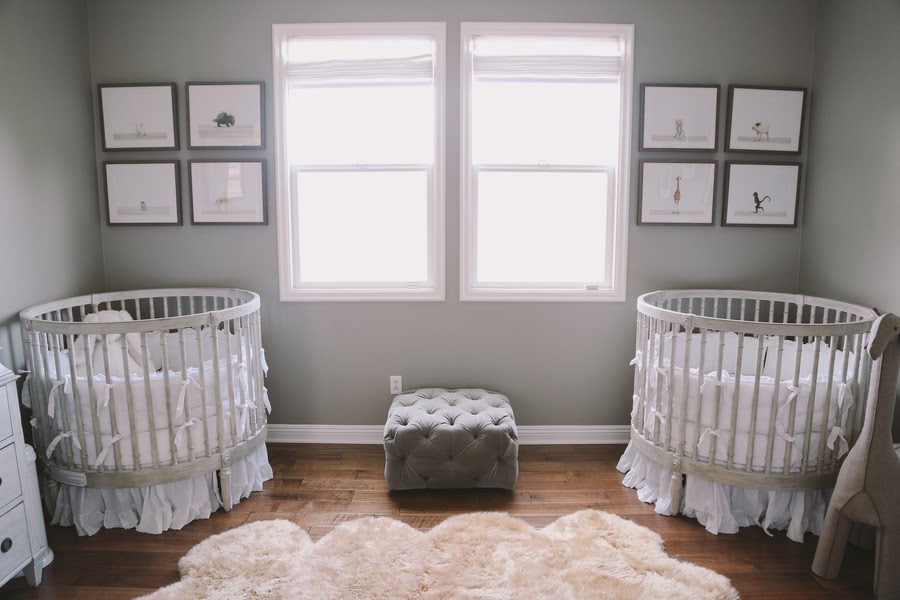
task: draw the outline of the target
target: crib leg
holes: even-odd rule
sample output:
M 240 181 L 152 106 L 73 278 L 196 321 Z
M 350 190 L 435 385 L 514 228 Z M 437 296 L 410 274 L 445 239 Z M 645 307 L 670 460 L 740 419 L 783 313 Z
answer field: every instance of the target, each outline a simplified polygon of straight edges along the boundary
M 225 511 L 230 511 L 233 506 L 231 488 L 231 477 L 230 468 L 220 470 L 219 474 L 223 505 Z
M 47 475 L 44 478 L 44 501 L 45 507 L 51 517 L 55 514 L 58 496 L 60 489 L 59 483 Z
M 670 491 L 671 505 L 669 515 L 676 516 L 680 514 L 682 509 L 683 495 L 683 475 L 681 471 L 681 457 L 675 457 L 670 464 L 671 468 Z
M 671 487 L 671 496 L 672 500 L 671 511 L 671 516 L 676 516 L 680 514 L 682 510 L 683 496 L 683 477 L 681 472 L 673 469 L 670 483 Z
M 838 576 L 852 524 L 850 519 L 840 514 L 839 509 L 832 505 L 828 508 L 813 562 L 812 570 L 816 575 L 828 579 L 834 579 Z

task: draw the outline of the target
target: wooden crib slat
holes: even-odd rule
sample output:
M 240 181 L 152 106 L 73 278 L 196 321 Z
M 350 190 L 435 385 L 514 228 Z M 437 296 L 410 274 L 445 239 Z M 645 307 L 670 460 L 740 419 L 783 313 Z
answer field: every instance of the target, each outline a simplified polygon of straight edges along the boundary
M 101 427 L 99 419 L 99 412 L 100 408 L 97 399 L 97 390 L 95 384 L 92 360 L 91 359 L 90 348 L 94 345 L 93 338 L 97 336 L 82 335 L 80 340 L 83 346 L 83 350 L 85 358 L 85 370 L 89 400 L 88 400 L 93 432 L 95 461 L 102 448 L 102 436 Z M 99 464 L 95 467 L 92 465 L 86 465 L 85 468 L 93 468 L 102 473 L 106 468 L 103 464 Z
M 116 387 L 111 387 L 108 391 L 108 401 L 107 410 L 109 415 L 111 427 L 111 439 L 119 435 L 118 424 L 116 416 Z M 105 381 L 106 385 L 112 385 L 112 381 L 110 363 L 110 352 L 108 342 L 108 334 L 104 333 L 100 335 Z M 115 465 L 115 471 L 118 472 L 122 470 L 122 461 L 120 447 L 118 443 L 114 443 L 112 446 Z M 102 450 L 98 448 L 98 454 Z
M 258 401 L 256 411 L 258 415 L 257 425 L 259 430 L 263 427 L 267 421 L 265 390 L 263 369 L 262 364 L 263 358 L 261 340 L 261 331 L 260 314 L 257 312 L 250 315 L 253 335 L 253 341 L 255 350 L 254 373 L 256 378 L 257 388 L 257 395 Z
M 773 454 L 776 428 L 776 421 L 777 413 L 780 401 L 782 364 L 784 347 L 784 336 L 778 335 L 777 340 L 776 357 L 773 395 L 772 402 L 770 409 L 770 419 L 767 438 L 767 445 L 765 467 L 765 473 L 771 475 L 772 471 Z
M 850 385 L 849 375 L 848 371 L 852 345 L 852 336 L 845 335 L 842 339 L 843 358 L 841 370 L 840 381 L 845 385 Z M 848 422 L 852 417 L 849 410 L 845 418 L 843 409 L 838 406 L 836 415 L 837 425 L 845 429 L 846 431 L 845 435 L 849 444 L 854 439 L 851 424 Z M 837 468 L 838 455 L 837 447 L 831 454 L 830 470 L 834 472 Z M 852 409 L 861 400 L 858 396 L 854 396 Z
M 86 469 L 93 466 L 88 464 L 87 441 L 84 434 L 85 431 L 84 420 L 81 415 L 84 408 L 84 399 L 81 395 L 81 387 L 78 383 L 78 376 L 75 367 L 75 354 L 73 350 L 75 347 L 75 338 L 71 334 L 66 336 L 66 344 L 70 350 L 66 353 L 66 359 L 68 360 L 69 374 L 72 384 L 72 402 L 75 408 L 75 425 L 78 429 L 78 440 L 81 445 L 81 451 L 79 455 L 81 458 L 81 468 Z M 88 413 L 91 409 L 91 402 L 88 398 Z M 74 318 L 74 310 L 70 317 Z
M 38 342 L 40 361 L 39 371 L 43 387 L 41 395 L 41 406 L 38 408 L 45 417 L 48 427 L 48 432 L 47 439 L 51 442 L 59 434 L 63 432 L 62 428 L 61 415 L 57 412 L 55 418 L 50 418 L 47 411 L 49 406 L 51 385 L 49 380 L 50 376 L 49 347 L 49 334 L 44 333 L 39 335 Z M 52 455 L 56 464 L 60 465 L 64 464 L 63 444 L 57 444 Z
M 643 360 L 643 354 L 642 350 L 643 342 L 642 329 L 643 315 L 638 313 L 636 320 L 635 343 L 635 357 L 639 362 Z M 635 394 L 642 389 L 641 383 L 642 371 L 642 364 L 634 364 L 633 390 Z M 631 428 L 638 431 L 637 416 L 640 411 L 640 401 L 638 401 L 638 406 L 631 418 Z
M 217 451 L 221 451 L 230 446 L 227 442 L 225 436 L 224 417 L 222 407 L 222 391 L 220 378 L 221 367 L 219 347 L 219 331 L 220 323 L 215 320 L 211 326 L 211 334 L 213 361 L 213 388 L 214 396 L 213 409 L 216 420 L 217 442 Z
M 637 429 L 643 437 L 644 433 L 645 419 L 650 406 L 650 373 L 655 343 L 657 320 L 646 316 L 646 322 L 649 323 L 649 327 L 645 326 L 646 337 L 644 339 L 645 343 L 644 352 L 642 359 L 643 372 L 642 381 L 643 385 L 639 410 L 637 416 Z
M 709 442 L 708 463 L 710 465 L 714 464 L 716 452 L 718 445 L 718 437 L 712 435 L 712 431 L 719 431 L 719 413 L 723 392 L 722 374 L 724 357 L 725 335 L 725 331 L 718 331 L 719 338 L 718 351 L 716 365 L 716 380 L 717 384 L 715 390 L 716 400 L 713 407 L 713 416 L 710 434 L 708 438 Z
M 730 424 L 728 435 L 727 456 L 726 469 L 732 469 L 734 465 L 734 455 L 737 432 L 737 418 L 740 402 L 741 380 L 743 364 L 744 338 L 743 334 L 738 334 L 736 365 L 734 376 L 734 389 L 732 401 Z M 742 301 L 742 317 L 743 315 L 743 299 Z
M 165 396 L 166 416 L 170 454 L 170 464 L 174 466 L 178 464 L 177 450 L 175 443 L 175 409 L 171 391 L 171 386 L 170 365 L 168 355 L 168 345 L 166 331 L 159 330 L 163 380 L 165 391 Z M 168 299 L 165 300 L 164 306 L 168 306 Z
M 658 416 L 660 413 L 661 406 L 662 384 L 664 375 L 660 372 L 664 369 L 664 358 L 666 347 L 666 330 L 667 323 L 660 321 L 660 329 L 658 335 L 659 350 L 657 362 L 656 379 L 656 385 L 654 397 L 654 411 L 652 424 L 653 430 L 653 444 L 658 447 L 660 438 L 660 425 Z
M 790 408 L 788 426 L 786 434 L 787 438 L 793 438 L 795 433 L 795 425 L 797 406 L 800 400 L 800 382 L 799 384 L 802 355 L 802 339 L 795 339 L 796 347 L 794 369 L 792 381 L 792 386 L 799 391 L 791 403 Z M 783 441 L 785 445 L 783 475 L 790 475 L 793 449 L 793 443 L 785 438 Z
M 677 362 L 677 355 L 678 345 L 676 341 L 678 326 L 673 324 L 670 327 L 670 351 L 668 371 L 668 383 L 666 409 L 662 425 L 664 429 L 665 449 L 672 450 L 671 442 L 672 434 L 672 419 L 675 389 L 676 385 L 675 376 L 675 370 Z M 683 375 L 683 379 L 689 379 L 687 371 Z
M 823 414 L 820 429 L 820 437 L 818 447 L 818 455 L 816 472 L 820 473 L 824 471 L 825 463 L 826 442 L 831 430 L 829 426 L 834 376 L 834 368 L 837 350 L 837 345 L 834 336 L 831 336 L 826 347 L 830 348 L 830 354 L 828 364 L 828 372 L 826 381 L 825 400 L 823 408 Z M 835 445 L 835 451 L 839 447 Z M 839 407 L 835 410 L 839 411 Z
M 181 378 L 182 382 L 188 380 L 188 366 L 185 333 L 184 329 L 178 330 L 179 340 L 178 339 L 181 361 Z M 180 435 L 185 436 L 188 451 L 187 454 L 187 462 L 193 462 L 195 459 L 193 441 L 193 437 L 189 431 L 190 427 L 185 427 Z M 184 396 L 183 420 L 182 425 L 191 421 L 193 417 L 189 396 L 186 392 Z M 177 451 L 177 443 L 175 447 Z
M 754 383 L 753 394 L 751 400 L 751 407 L 750 426 L 748 447 L 745 459 L 745 471 L 749 472 L 753 472 L 753 466 L 759 399 L 759 393 L 762 373 L 764 348 L 766 341 L 766 336 L 762 335 L 758 335 L 754 337 L 757 341 L 757 347 L 756 368 L 754 376 Z M 759 319 L 759 306 L 757 303 L 757 311 L 756 318 Z
M 141 346 L 141 350 L 144 390 L 144 401 L 147 406 L 151 451 L 151 460 L 153 468 L 159 468 L 159 459 L 157 435 L 156 415 L 156 411 L 150 382 L 151 372 L 149 364 L 149 349 L 147 343 L 147 333 L 140 333 Z
M 679 418 L 679 441 L 676 445 L 676 452 L 679 457 L 685 456 L 686 431 L 691 377 L 690 368 L 691 348 L 692 342 L 693 328 L 689 316 L 685 322 L 684 353 L 682 371 L 682 379 L 681 408 Z M 671 420 L 672 411 L 670 408 L 668 421 L 670 426 L 672 425 Z M 698 377 L 702 379 L 702 367 L 698 371 Z
M 863 344 L 866 334 L 856 334 L 856 357 L 855 370 L 857 393 L 858 400 L 855 405 L 854 410 L 851 444 L 855 441 L 861 429 L 863 414 L 863 410 L 865 406 L 868 392 L 867 367 L 871 366 L 867 352 L 865 364 L 863 361 Z
M 206 370 L 204 366 L 205 359 L 203 349 L 201 328 L 195 328 L 198 354 L 199 382 L 200 387 L 202 424 L 205 455 L 207 457 L 211 456 L 211 442 L 209 432 L 209 425 L 207 399 L 207 391 Z M 189 435 L 190 431 L 185 431 L 185 435 Z
M 255 435 L 258 431 L 260 427 L 260 423 L 258 417 L 259 408 L 262 404 L 261 396 L 258 392 L 257 377 L 258 374 L 254 368 L 256 358 L 253 351 L 253 338 L 252 315 L 245 316 L 246 321 L 245 325 L 246 329 L 244 338 L 246 355 L 248 384 L 249 392 L 252 399 L 253 408 L 250 412 L 251 434 Z
M 56 402 L 56 414 L 61 415 L 62 430 L 66 432 L 73 431 L 70 422 L 67 404 L 63 387 L 57 387 L 55 393 L 55 398 L 49 397 L 48 402 Z M 57 380 L 64 379 L 61 366 L 60 347 L 60 336 L 56 334 L 49 336 L 56 376 Z M 71 469 L 75 468 L 74 457 L 74 443 L 71 438 L 64 438 L 59 446 L 64 447 L 64 452 L 67 466 Z
M 815 406 L 816 394 L 818 386 L 818 371 L 822 338 L 821 336 L 815 336 L 814 341 L 813 365 L 810 377 L 811 381 L 808 401 L 807 406 L 807 411 L 802 451 L 801 474 L 806 474 L 808 468 L 810 456 L 809 452 L 811 443 L 812 433 L 812 426 Z
M 705 381 L 707 374 L 705 371 L 705 361 L 707 349 L 707 339 L 708 329 L 702 328 L 701 333 L 699 362 L 698 377 L 699 375 L 697 398 L 694 417 L 694 434 L 691 441 L 690 448 L 693 459 L 699 461 L 699 438 L 701 434 L 702 425 L 701 420 L 702 399 L 703 395 L 700 389 Z
M 141 463 L 143 462 L 139 444 L 139 434 L 136 425 L 134 398 L 131 375 L 128 368 L 129 362 L 128 360 L 129 356 L 127 345 L 127 336 L 121 335 L 121 346 L 122 362 L 125 368 L 124 381 L 127 416 L 129 428 L 129 434 L 132 447 L 132 455 L 133 469 L 137 471 L 142 470 Z
M 228 390 L 230 421 L 230 426 L 232 445 L 236 445 L 239 443 L 238 432 L 239 415 L 236 401 L 234 381 L 233 360 L 234 353 L 232 347 L 232 336 L 230 332 L 232 324 L 232 321 L 226 321 L 224 329 L 224 336 L 227 356 L 226 360 L 227 386 Z

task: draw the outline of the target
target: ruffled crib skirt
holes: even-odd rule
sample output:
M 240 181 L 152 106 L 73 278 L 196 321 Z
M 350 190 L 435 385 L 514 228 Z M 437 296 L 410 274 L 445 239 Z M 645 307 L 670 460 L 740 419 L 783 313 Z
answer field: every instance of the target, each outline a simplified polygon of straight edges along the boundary
M 223 506 L 216 472 L 211 472 L 186 480 L 146 487 L 107 489 L 78 487 L 60 484 L 52 523 L 65 526 L 75 525 L 78 535 L 92 535 L 102 528 L 122 528 L 157 534 L 170 529 L 181 529 L 193 520 L 209 518 L 212 513 Z M 268 461 L 266 446 L 262 444 L 244 459 L 235 462 L 231 468 L 231 493 L 235 505 L 252 492 L 261 490 L 263 483 L 274 476 Z
M 653 461 L 639 452 L 633 442 L 629 443 L 616 467 L 624 474 L 623 485 L 637 490 L 638 497 L 641 501 L 655 504 L 655 512 L 665 515 L 682 514 L 698 520 L 711 534 L 736 533 L 740 527 L 759 525 L 767 534 L 769 529 L 786 530 L 788 539 L 801 543 L 806 531 L 819 535 L 832 490 L 782 491 L 755 490 L 712 482 L 692 475 L 685 476 L 685 481 L 682 506 L 674 511 L 672 485 L 682 485 L 673 479 L 671 470 Z

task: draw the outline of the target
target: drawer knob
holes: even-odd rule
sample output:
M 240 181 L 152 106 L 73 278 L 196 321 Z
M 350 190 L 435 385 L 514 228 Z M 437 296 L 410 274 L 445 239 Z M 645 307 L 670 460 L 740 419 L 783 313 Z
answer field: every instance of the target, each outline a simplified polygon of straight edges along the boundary
M 5 538 L 0 545 L 0 552 L 5 553 L 9 551 L 13 545 L 13 541 L 9 538 Z

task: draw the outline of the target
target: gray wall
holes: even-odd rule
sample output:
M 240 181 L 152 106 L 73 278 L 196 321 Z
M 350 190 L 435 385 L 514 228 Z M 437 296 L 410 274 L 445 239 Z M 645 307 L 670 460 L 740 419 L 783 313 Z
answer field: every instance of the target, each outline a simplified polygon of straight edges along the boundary
M 900 268 L 896 267 L 900 251 L 900 76 L 900 0 L 864 0 L 853 2 L 823 1 L 818 15 L 814 78 L 815 92 L 811 120 L 808 184 L 801 257 L 801 289 L 805 292 L 849 300 L 900 314 Z M 900 412 L 895 417 L 895 438 L 900 437 Z
M 272 370 L 269 381 L 274 423 L 381 424 L 388 404 L 388 375 L 402 374 L 405 387 L 432 385 L 478 385 L 502 390 L 511 396 L 521 425 L 590 425 L 627 423 L 633 372 L 626 366 L 633 353 L 635 298 L 643 292 L 663 288 L 704 286 L 796 291 L 800 230 L 703 227 L 631 227 L 629 238 L 628 300 L 624 303 L 459 303 L 458 298 L 458 30 L 460 21 L 530 21 L 635 23 L 635 82 L 735 83 L 809 86 L 813 65 L 815 1 L 663 0 L 455 0 L 302 0 L 160 0 L 148 1 L 88 0 L 93 83 L 172 81 L 179 83 L 179 113 L 184 123 L 184 81 L 265 80 L 272 92 L 271 27 L 272 23 L 366 21 L 446 21 L 448 26 L 447 153 L 447 301 L 442 303 L 279 303 L 275 227 L 157 227 L 101 228 L 109 289 L 178 285 L 227 285 L 257 290 L 263 298 L 264 340 Z M 136 154 L 128 158 L 266 157 L 269 161 L 271 183 L 275 179 L 273 151 L 184 151 Z M 635 128 L 631 170 L 636 183 L 637 132 Z M 270 215 L 275 215 L 274 186 L 269 189 Z M 637 202 L 636 185 L 631 196 L 632 216 Z M 121 157 L 97 152 L 99 160 Z M 724 92 L 720 118 L 724 128 Z
M 90 76 L 86 3 L 79 0 L 0 0 L 0 183 L 0 278 L 0 360 L 8 366 L 24 367 L 17 323 L 18 310 L 37 303 L 101 289 L 104 283 L 94 158 Z

